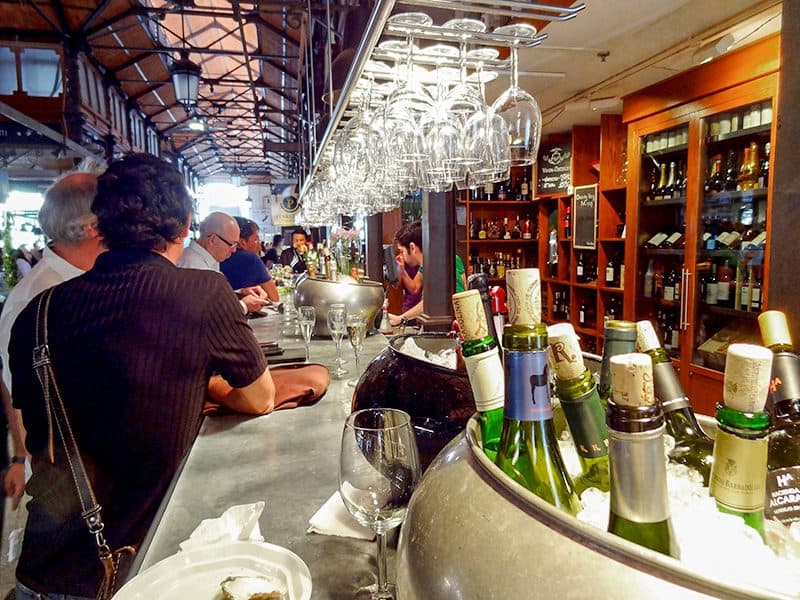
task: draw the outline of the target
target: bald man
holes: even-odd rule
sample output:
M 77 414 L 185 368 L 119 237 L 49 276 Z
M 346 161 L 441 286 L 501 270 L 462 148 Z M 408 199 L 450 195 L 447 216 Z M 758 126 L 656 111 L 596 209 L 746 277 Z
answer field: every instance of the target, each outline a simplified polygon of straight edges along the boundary
M 238 247 L 240 233 L 238 224 L 231 216 L 221 212 L 212 212 L 200 223 L 198 239 L 192 241 L 184 250 L 177 264 L 179 267 L 190 268 L 220 272 L 220 264 L 234 253 Z M 257 312 L 264 306 L 265 302 L 261 295 L 248 288 L 241 301 L 246 312 Z
M 24 465 L 26 453 L 24 442 L 25 433 L 19 410 L 13 407 L 10 394 L 11 384 L 8 349 L 11 329 L 17 317 L 29 302 L 42 291 L 78 276 L 91 268 L 97 258 L 104 250 L 97 228 L 97 217 L 90 211 L 97 189 L 97 176 L 83 172 L 69 174 L 58 180 L 45 192 L 43 204 L 39 212 L 39 224 L 51 243 L 43 250 L 43 257 L 23 280 L 14 287 L 6 300 L 0 320 L 0 356 L 3 364 L 2 383 L 0 389 L 12 439 L 14 455 L 4 480 L 5 493 L 12 501 L 12 508 L 16 509 L 24 490 Z

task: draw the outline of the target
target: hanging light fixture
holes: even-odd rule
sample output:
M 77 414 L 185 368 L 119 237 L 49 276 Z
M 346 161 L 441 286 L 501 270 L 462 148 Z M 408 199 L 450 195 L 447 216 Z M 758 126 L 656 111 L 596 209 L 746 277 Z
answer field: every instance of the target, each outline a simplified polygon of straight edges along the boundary
M 173 61 L 170 71 L 176 99 L 184 108 L 188 111 L 197 104 L 199 89 L 199 81 L 201 73 L 201 67 L 189 59 L 188 51 L 185 46 L 186 41 L 185 34 L 185 27 L 183 10 L 181 10 L 181 32 L 182 38 L 181 42 L 182 46 L 179 59 Z

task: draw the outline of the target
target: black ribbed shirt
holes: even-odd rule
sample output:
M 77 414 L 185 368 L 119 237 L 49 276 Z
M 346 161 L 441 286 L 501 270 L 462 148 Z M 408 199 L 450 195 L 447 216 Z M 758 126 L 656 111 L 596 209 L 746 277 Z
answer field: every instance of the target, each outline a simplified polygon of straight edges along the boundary
M 50 303 L 49 342 L 55 373 L 82 456 L 93 471 L 93 484 L 103 511 L 107 537 L 112 548 L 141 542 L 176 469 L 197 434 L 210 373 L 219 372 L 235 388 L 252 383 L 266 368 L 266 361 L 228 283 L 219 272 L 178 268 L 156 253 L 109 251 L 99 257 L 92 271 L 56 287 Z M 95 545 L 79 515 L 60 523 L 44 511 L 46 493 L 36 481 L 39 461 L 45 460 L 48 431 L 43 397 L 32 364 L 37 299 L 26 307 L 12 329 L 10 349 L 14 405 L 21 410 L 27 434 L 26 445 L 33 456 L 34 474 L 27 488 L 33 499 L 27 504 L 29 515 L 17 575 L 20 582 L 37 591 L 94 597 L 102 577 Z

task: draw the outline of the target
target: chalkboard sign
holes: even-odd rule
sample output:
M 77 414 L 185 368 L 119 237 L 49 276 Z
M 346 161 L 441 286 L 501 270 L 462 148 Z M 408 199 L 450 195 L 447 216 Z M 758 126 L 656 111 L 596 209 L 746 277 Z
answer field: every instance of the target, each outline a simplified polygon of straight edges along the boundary
M 598 185 L 594 184 L 585 186 L 578 186 L 574 188 L 572 213 L 574 218 L 573 235 L 573 248 L 588 249 L 595 249 L 596 245 Z
M 571 186 L 571 171 L 572 139 L 570 135 L 567 139 L 557 143 L 543 143 L 540 147 L 537 162 L 537 195 L 552 194 L 569 194 Z

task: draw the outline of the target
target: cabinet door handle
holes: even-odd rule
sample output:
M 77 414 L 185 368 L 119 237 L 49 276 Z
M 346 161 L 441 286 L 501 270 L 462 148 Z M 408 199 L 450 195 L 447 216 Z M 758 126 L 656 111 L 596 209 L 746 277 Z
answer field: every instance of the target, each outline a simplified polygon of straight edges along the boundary
M 682 301 L 683 319 L 683 330 L 688 330 L 690 325 L 689 318 L 689 314 L 688 291 L 690 284 L 692 273 L 688 269 L 684 269 L 683 276 L 684 280 L 683 285 Z

